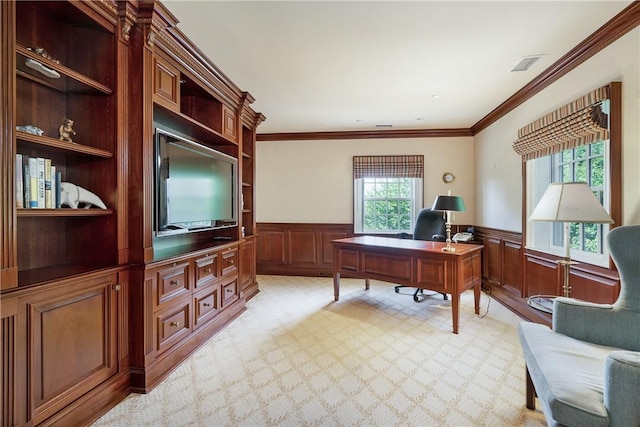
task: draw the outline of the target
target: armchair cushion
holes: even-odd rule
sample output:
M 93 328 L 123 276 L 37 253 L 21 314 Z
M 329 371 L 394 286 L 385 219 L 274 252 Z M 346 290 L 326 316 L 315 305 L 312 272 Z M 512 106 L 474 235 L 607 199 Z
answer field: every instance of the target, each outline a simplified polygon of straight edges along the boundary
M 519 326 L 519 334 L 527 367 L 538 397 L 541 402 L 548 424 L 571 425 L 609 426 L 609 418 L 603 397 L 605 360 L 608 354 L 618 348 L 595 345 L 553 332 L 548 326 L 523 321 Z

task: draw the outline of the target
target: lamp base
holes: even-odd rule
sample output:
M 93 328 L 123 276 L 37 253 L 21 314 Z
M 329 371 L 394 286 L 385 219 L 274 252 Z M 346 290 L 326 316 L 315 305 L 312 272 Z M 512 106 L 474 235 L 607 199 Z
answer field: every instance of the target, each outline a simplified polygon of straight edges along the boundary
M 443 247 L 441 251 L 446 252 L 455 252 L 456 250 L 456 248 L 450 246 L 447 246 Z

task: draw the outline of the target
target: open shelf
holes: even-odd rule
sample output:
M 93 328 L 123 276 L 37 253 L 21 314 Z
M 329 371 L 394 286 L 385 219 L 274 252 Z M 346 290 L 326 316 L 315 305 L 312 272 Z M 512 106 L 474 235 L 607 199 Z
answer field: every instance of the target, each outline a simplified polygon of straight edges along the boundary
M 67 142 L 47 136 L 41 136 L 19 131 L 16 131 L 16 138 L 19 142 L 21 141 L 69 152 L 79 153 L 104 158 L 113 158 L 113 153 L 109 151 L 96 148 L 80 144 Z

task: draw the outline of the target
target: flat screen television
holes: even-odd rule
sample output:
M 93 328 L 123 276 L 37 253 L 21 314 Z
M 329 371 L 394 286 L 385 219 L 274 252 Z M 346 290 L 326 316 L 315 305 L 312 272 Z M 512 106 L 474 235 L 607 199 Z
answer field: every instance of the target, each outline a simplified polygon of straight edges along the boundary
M 156 161 L 155 180 L 155 223 L 156 235 L 160 236 L 179 233 L 233 227 L 238 225 L 237 180 L 237 159 L 161 128 L 155 128 L 155 157 Z

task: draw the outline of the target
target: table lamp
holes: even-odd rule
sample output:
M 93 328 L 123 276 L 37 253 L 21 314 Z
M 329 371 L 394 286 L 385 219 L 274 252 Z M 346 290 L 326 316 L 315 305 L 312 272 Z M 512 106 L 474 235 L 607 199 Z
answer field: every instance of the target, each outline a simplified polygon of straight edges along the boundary
M 578 263 L 570 261 L 570 244 L 569 227 L 570 223 L 613 223 L 612 219 L 595 196 L 589 186 L 584 182 L 568 182 L 564 183 L 551 183 L 543 195 L 529 218 L 529 221 L 564 222 L 564 259 L 557 262 L 563 266 L 564 279 L 563 286 L 563 297 L 570 297 L 571 289 L 569 285 L 570 265 Z
M 451 211 L 458 211 L 462 212 L 466 211 L 465 205 L 461 196 L 451 196 L 451 192 L 449 191 L 447 196 L 437 196 L 431 209 L 433 211 L 442 211 L 446 212 L 446 246 L 442 248 L 442 251 L 447 252 L 455 252 L 455 248 L 451 247 Z

